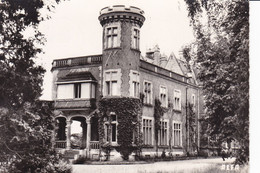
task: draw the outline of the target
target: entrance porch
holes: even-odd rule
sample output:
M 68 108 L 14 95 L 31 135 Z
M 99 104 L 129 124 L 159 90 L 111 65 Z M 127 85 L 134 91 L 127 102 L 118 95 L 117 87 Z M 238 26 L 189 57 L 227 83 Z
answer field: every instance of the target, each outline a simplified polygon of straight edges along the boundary
M 59 150 L 64 150 L 68 151 L 75 150 L 81 151 L 82 154 L 90 158 L 91 157 L 91 153 L 98 153 L 100 147 L 99 144 L 98 123 L 98 118 L 96 117 L 87 117 L 78 115 L 72 117 L 60 116 L 56 117 L 56 123 L 54 133 L 54 147 Z M 75 133 L 75 128 L 76 130 L 77 133 Z

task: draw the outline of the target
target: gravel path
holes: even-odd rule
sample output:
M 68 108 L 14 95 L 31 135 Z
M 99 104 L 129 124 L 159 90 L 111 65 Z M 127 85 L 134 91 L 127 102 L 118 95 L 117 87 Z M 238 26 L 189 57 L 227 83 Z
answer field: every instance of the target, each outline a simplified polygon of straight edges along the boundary
M 231 164 L 236 159 L 225 159 L 227 160 L 223 162 L 221 158 L 211 158 L 209 159 L 200 159 L 190 160 L 176 161 L 160 162 L 145 164 L 140 164 L 118 165 L 73 165 L 73 173 L 156 173 L 160 171 L 162 173 L 167 172 L 171 173 L 172 172 L 191 172 L 195 170 L 197 170 L 204 169 L 213 165 Z

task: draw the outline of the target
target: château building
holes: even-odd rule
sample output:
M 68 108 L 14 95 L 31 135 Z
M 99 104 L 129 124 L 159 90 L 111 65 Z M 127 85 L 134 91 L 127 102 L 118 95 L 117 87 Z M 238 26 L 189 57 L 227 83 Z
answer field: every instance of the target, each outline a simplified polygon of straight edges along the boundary
M 52 95 L 54 102 L 56 124 L 54 146 L 59 150 L 73 153 L 86 155 L 92 159 L 99 159 L 99 151 L 101 150 L 99 126 L 99 102 L 104 98 L 133 98 L 140 99 L 142 103 L 142 110 L 139 118 L 141 122 L 140 132 L 142 135 L 142 155 L 151 157 L 164 151 L 173 155 L 183 155 L 194 152 L 199 146 L 199 124 L 198 120 L 202 111 L 201 104 L 201 92 L 196 79 L 196 73 L 184 59 L 178 58 L 173 54 L 169 56 L 161 54 L 159 46 L 150 49 L 142 55 L 139 48 L 140 44 L 141 28 L 145 21 L 144 12 L 140 9 L 132 6 L 128 7 L 120 5 L 101 9 L 99 19 L 100 23 L 103 28 L 102 54 L 53 60 L 52 68 L 53 79 L 52 88 Z M 118 116 L 111 110 L 111 119 L 109 123 L 105 120 L 102 125 L 103 127 L 104 135 L 102 140 L 114 146 L 118 146 Z M 164 111 L 163 116 L 160 118 L 157 141 L 155 135 L 155 117 L 154 112 L 156 99 L 159 100 Z M 77 135 L 71 133 L 71 124 L 75 121 L 81 122 L 82 133 Z M 189 121 L 190 115 L 190 111 L 194 112 L 193 122 Z M 112 150 L 111 159 L 117 156 L 117 152 Z M 79 140 L 73 143 L 75 139 Z M 189 106 L 193 107 L 189 110 Z

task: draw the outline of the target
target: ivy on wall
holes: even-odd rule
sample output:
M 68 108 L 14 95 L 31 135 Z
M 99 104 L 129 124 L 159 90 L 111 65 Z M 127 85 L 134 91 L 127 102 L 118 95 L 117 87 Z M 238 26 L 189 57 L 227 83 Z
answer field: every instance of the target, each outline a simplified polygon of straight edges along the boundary
M 194 109 L 194 105 L 190 103 L 188 103 L 187 106 L 187 111 L 188 115 L 187 113 L 188 118 L 187 116 L 188 126 L 189 135 L 191 147 L 191 150 L 192 148 L 191 152 L 195 152 L 193 151 L 198 150 L 197 141 L 197 134 L 196 129 L 197 131 L 196 119 L 196 115 Z
M 161 105 L 161 101 L 157 98 L 155 98 L 154 113 L 154 121 L 155 133 L 156 149 L 157 151 L 158 149 L 158 132 L 161 126 L 160 125 L 160 119 L 162 118 L 165 111 L 164 109 Z
M 99 103 L 99 112 L 100 110 L 99 119 L 99 129 L 100 143 L 102 147 L 106 146 L 110 148 L 112 144 L 107 144 L 106 140 L 104 139 L 105 135 L 104 128 L 104 118 L 110 119 L 109 118 L 111 112 L 115 113 L 117 117 L 117 140 L 118 146 L 114 147 L 122 156 L 123 160 L 128 160 L 129 155 L 136 149 L 141 146 L 142 143 L 141 138 L 141 134 L 140 130 L 141 126 L 141 113 L 142 105 L 140 99 L 134 98 L 123 97 L 117 98 L 102 98 Z

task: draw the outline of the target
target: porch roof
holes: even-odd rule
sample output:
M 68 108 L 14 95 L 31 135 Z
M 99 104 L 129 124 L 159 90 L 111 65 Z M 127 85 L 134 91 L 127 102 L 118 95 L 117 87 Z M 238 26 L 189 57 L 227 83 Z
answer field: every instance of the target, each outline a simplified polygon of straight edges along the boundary
M 95 103 L 95 101 L 89 100 L 57 100 L 56 102 L 55 100 L 54 106 L 57 110 L 57 108 L 60 109 L 64 109 L 79 108 L 93 108 L 93 103 Z

